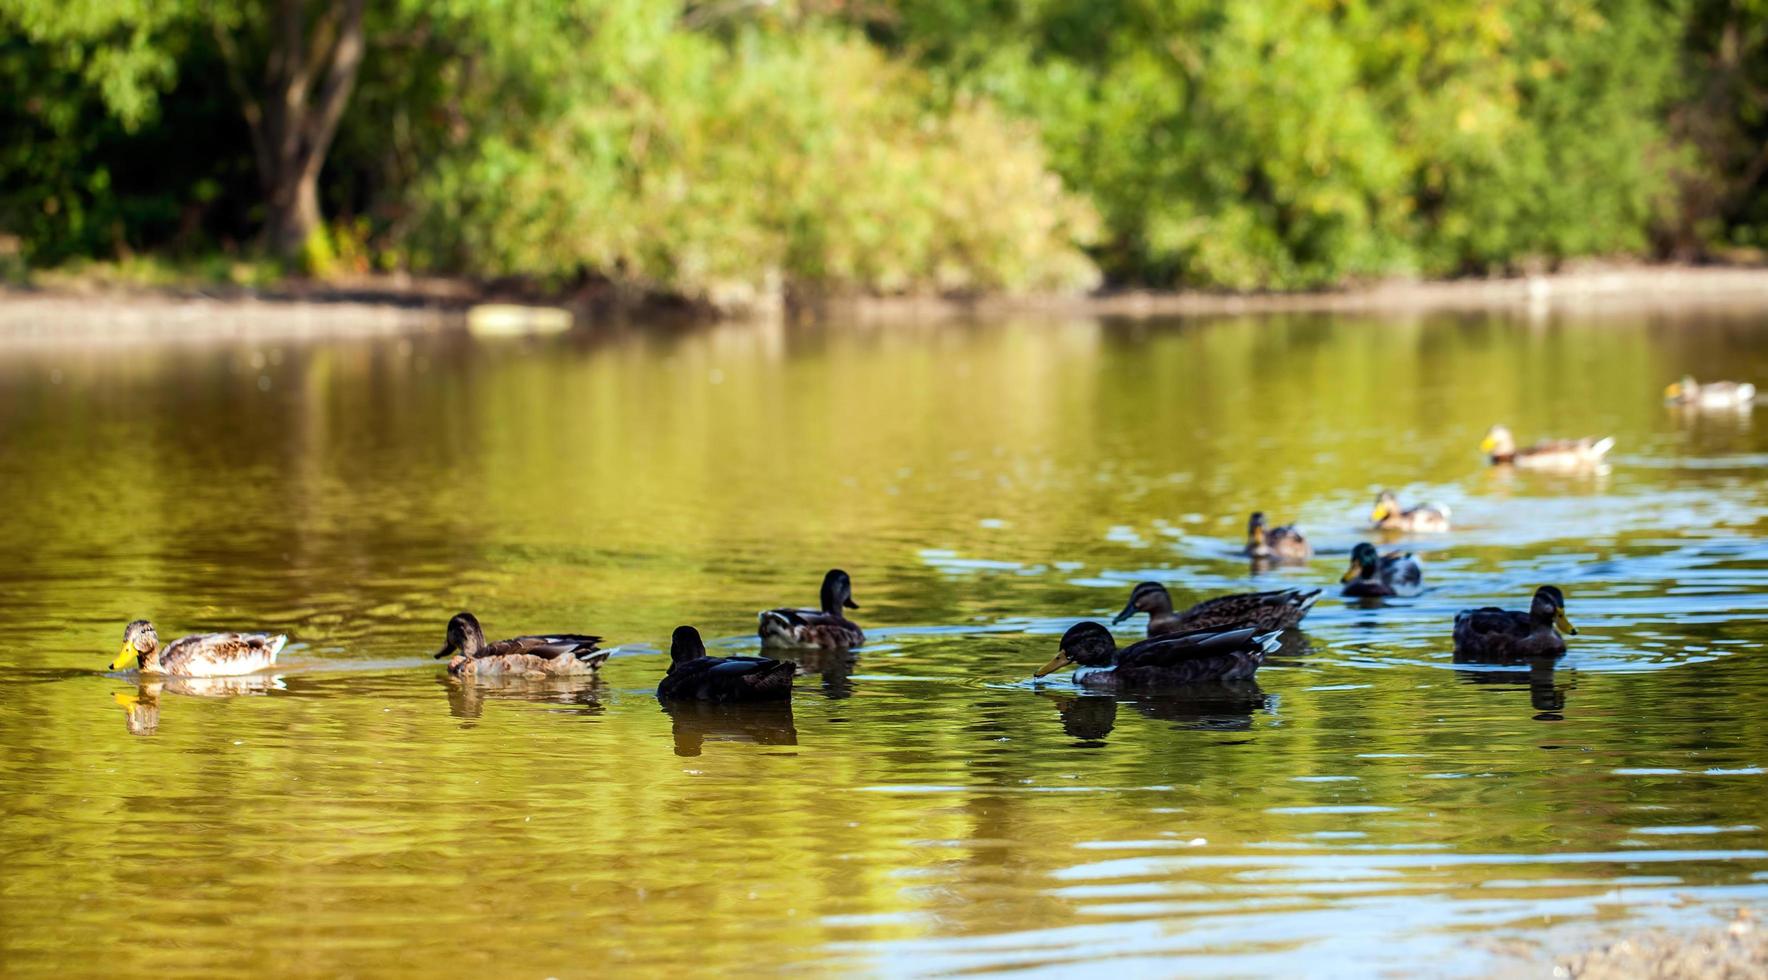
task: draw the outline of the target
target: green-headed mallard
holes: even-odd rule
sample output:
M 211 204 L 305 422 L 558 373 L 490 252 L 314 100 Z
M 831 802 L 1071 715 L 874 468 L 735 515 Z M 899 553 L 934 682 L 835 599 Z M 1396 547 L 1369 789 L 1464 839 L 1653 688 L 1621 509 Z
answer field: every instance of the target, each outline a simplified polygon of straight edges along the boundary
M 864 634 L 858 626 L 844 617 L 842 609 L 859 609 L 853 599 L 851 581 L 846 572 L 834 568 L 826 574 L 821 588 L 820 609 L 779 608 L 758 613 L 758 634 L 764 647 L 800 647 L 834 649 L 860 646 L 864 641 Z
M 707 655 L 700 634 L 692 626 L 680 626 L 673 632 L 668 671 L 656 690 L 660 700 L 693 700 L 726 703 L 788 700 L 791 696 L 797 666 L 794 662 L 748 656 L 714 657 Z
M 144 674 L 161 674 L 198 677 L 231 676 L 247 674 L 274 666 L 278 654 L 288 640 L 282 634 L 226 632 L 185 636 L 162 648 L 154 626 L 148 620 L 136 620 L 126 626 L 123 645 L 111 665 L 112 670 L 138 669 Z
M 1693 377 L 1685 375 L 1681 381 L 1667 386 L 1664 392 L 1665 400 L 1672 404 L 1684 407 L 1706 409 L 1738 409 L 1753 406 L 1757 391 L 1753 384 L 1725 381 L 1698 383 Z
M 572 634 L 521 636 L 487 644 L 479 622 L 470 612 L 462 612 L 449 619 L 445 646 L 434 655 L 438 659 L 454 654 L 447 665 L 448 673 L 458 676 L 587 674 L 596 671 L 609 657 L 609 652 L 598 649 L 601 637 Z
M 1373 545 L 1363 541 L 1353 548 L 1348 569 L 1340 579 L 1345 585 L 1342 595 L 1356 597 L 1406 596 L 1416 595 L 1422 588 L 1422 565 L 1412 553 L 1395 552 L 1380 556 Z
M 1481 451 L 1487 454 L 1493 465 L 1513 465 L 1525 468 L 1548 469 L 1574 469 L 1598 465 L 1615 444 L 1611 436 L 1599 439 L 1585 438 L 1570 440 L 1544 440 L 1527 447 L 1518 448 L 1509 430 L 1504 425 L 1493 425 L 1481 443 Z
M 1450 531 L 1450 509 L 1444 504 L 1427 504 L 1403 509 L 1393 493 L 1384 489 L 1378 496 L 1371 514 L 1371 522 L 1377 530 L 1419 533 L 1441 533 Z
M 1250 515 L 1247 527 L 1247 542 L 1243 553 L 1260 561 L 1305 562 L 1313 556 L 1313 550 L 1304 537 L 1293 525 L 1268 527 L 1263 512 L 1255 512 Z
M 1082 622 L 1067 630 L 1061 641 L 1057 655 L 1033 674 L 1039 678 L 1074 664 L 1074 682 L 1086 686 L 1146 689 L 1251 678 L 1267 656 L 1279 648 L 1280 631 L 1261 632 L 1251 628 L 1227 631 L 1200 631 L 1149 638 L 1119 650 L 1111 633 L 1097 622 Z
M 1455 652 L 1459 657 L 1495 660 L 1511 660 L 1534 657 L 1552 657 L 1562 655 L 1567 648 L 1561 633 L 1576 635 L 1577 631 L 1566 617 L 1563 592 L 1555 586 L 1541 586 L 1534 594 L 1530 609 L 1526 612 L 1511 611 L 1493 607 L 1464 610 L 1455 616 L 1453 633 Z
M 1320 590 L 1290 589 L 1220 596 L 1203 601 L 1180 613 L 1174 613 L 1170 595 L 1160 583 L 1150 581 L 1135 585 L 1125 609 L 1112 621 L 1119 624 L 1140 612 L 1149 613 L 1148 636 L 1200 630 L 1221 630 L 1248 627 L 1263 631 L 1293 628 L 1303 619 L 1320 594 Z

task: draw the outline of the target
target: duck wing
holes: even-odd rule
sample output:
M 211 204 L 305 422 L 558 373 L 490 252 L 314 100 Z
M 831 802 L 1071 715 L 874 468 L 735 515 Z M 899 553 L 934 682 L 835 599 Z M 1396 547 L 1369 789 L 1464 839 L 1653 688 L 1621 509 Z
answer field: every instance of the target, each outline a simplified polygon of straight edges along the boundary
M 248 673 L 274 665 L 276 657 L 288 639 L 282 634 L 225 632 L 187 636 L 173 642 L 160 655 L 161 662 L 168 673 L 194 673 L 239 674 Z
M 479 653 L 475 659 L 522 654 L 549 661 L 565 656 L 571 656 L 580 661 L 589 662 L 599 654 L 604 661 L 608 655 L 597 647 L 602 638 L 598 636 L 571 634 L 556 634 L 516 637 L 490 644 Z
M 1455 633 L 1459 636 L 1463 635 L 1483 639 L 1501 637 L 1523 637 L 1529 635 L 1531 622 L 1527 614 L 1494 607 L 1484 607 L 1460 611 L 1455 618 Z
M 1172 632 L 1186 632 L 1200 630 L 1217 630 L 1250 626 L 1267 629 L 1293 626 L 1303 618 L 1320 594 L 1320 590 L 1287 589 L 1221 596 L 1200 602 L 1180 615 Z
M 1206 630 L 1156 637 L 1141 641 L 1121 650 L 1118 655 L 1116 666 L 1119 671 L 1147 668 L 1169 668 L 1197 661 L 1263 647 L 1255 638 L 1259 632 L 1254 627 L 1222 631 Z

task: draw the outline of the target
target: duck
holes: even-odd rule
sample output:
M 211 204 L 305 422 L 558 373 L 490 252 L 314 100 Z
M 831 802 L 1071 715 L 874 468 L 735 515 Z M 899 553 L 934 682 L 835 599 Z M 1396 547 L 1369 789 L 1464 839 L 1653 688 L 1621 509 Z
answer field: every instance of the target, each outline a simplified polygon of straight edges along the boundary
M 284 634 L 223 632 L 185 636 L 162 648 L 154 625 L 144 618 L 127 624 L 121 649 L 111 664 L 111 670 L 138 669 L 141 673 L 194 677 L 217 677 L 249 674 L 274 666 L 277 656 L 288 640 Z
M 1546 585 L 1536 589 L 1528 612 L 1511 611 L 1493 607 L 1464 610 L 1456 615 L 1453 628 L 1454 650 L 1457 657 L 1464 659 L 1504 660 L 1556 657 L 1566 653 L 1564 635 L 1578 635 L 1566 615 L 1564 593 L 1556 586 Z
M 1571 469 L 1594 466 L 1601 463 L 1614 444 L 1612 436 L 1596 439 L 1587 437 L 1573 440 L 1543 440 L 1528 447 L 1518 448 L 1510 431 L 1504 425 L 1492 425 L 1481 443 L 1481 451 L 1487 454 L 1492 465 L 1513 465 L 1524 468 L 1551 469 Z
M 860 646 L 864 641 L 864 634 L 858 625 L 845 618 L 841 609 L 858 609 L 859 605 L 853 600 L 850 576 L 840 568 L 826 572 L 821 588 L 819 609 L 778 608 L 758 613 L 758 634 L 764 647 L 839 649 Z
M 1422 533 L 1444 533 L 1450 531 L 1450 510 L 1448 506 L 1439 504 L 1426 504 L 1408 508 L 1402 508 L 1396 496 L 1391 491 L 1383 490 L 1378 494 L 1371 516 L 1371 521 L 1376 530 Z
M 1282 630 L 1260 631 L 1252 627 L 1233 630 L 1205 630 L 1151 637 L 1119 650 L 1112 634 L 1101 624 L 1089 621 L 1073 625 L 1062 637 L 1057 655 L 1033 674 L 1041 678 L 1071 665 L 1075 666 L 1073 681 L 1083 686 L 1145 689 L 1252 678 L 1267 656 L 1278 649 Z
M 1243 553 L 1257 560 L 1289 562 L 1305 562 L 1313 556 L 1313 548 L 1293 525 L 1267 527 L 1265 515 L 1261 512 L 1255 512 L 1250 515 L 1247 527 L 1247 543 Z
M 1363 541 L 1353 548 L 1348 569 L 1340 579 L 1345 585 L 1342 595 L 1356 597 L 1411 596 L 1422 590 L 1422 563 L 1411 553 L 1393 552 L 1381 557 L 1372 544 Z
M 452 616 L 447 626 L 445 646 L 433 656 L 437 659 L 453 655 L 447 666 L 448 674 L 458 677 L 499 676 L 553 676 L 594 673 L 611 655 L 597 647 L 602 637 L 574 634 L 528 635 L 487 643 L 476 616 L 464 611 Z
M 671 662 L 657 689 L 659 700 L 694 700 L 718 703 L 775 702 L 790 699 L 797 666 L 795 662 L 748 656 L 718 657 L 707 656 L 700 633 L 694 627 L 683 625 L 674 630 L 671 643 Z
M 1693 377 L 1685 375 L 1681 380 L 1666 387 L 1664 391 L 1665 402 L 1684 407 L 1707 409 L 1743 408 L 1753 405 L 1758 390 L 1753 384 L 1725 381 L 1698 383 Z
M 1170 595 L 1159 582 L 1147 581 L 1135 585 L 1125 609 L 1112 622 L 1119 624 L 1141 612 L 1149 613 L 1147 635 L 1153 636 L 1207 629 L 1223 630 L 1250 626 L 1262 631 L 1295 628 L 1306 615 L 1322 590 L 1291 589 L 1226 595 L 1205 600 L 1180 613 L 1175 613 Z

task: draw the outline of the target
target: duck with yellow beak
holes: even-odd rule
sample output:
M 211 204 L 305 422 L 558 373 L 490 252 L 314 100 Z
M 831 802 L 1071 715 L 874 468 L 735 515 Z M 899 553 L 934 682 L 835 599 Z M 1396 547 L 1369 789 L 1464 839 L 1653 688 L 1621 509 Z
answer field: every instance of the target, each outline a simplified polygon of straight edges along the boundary
M 1665 387 L 1664 396 L 1667 403 L 1685 408 L 1715 410 L 1738 410 L 1752 408 L 1758 392 L 1754 384 L 1725 381 L 1700 383 L 1690 376 L 1684 376 L 1682 380 Z
M 1141 689 L 1173 687 L 1202 683 L 1251 679 L 1266 657 L 1278 649 L 1282 630 L 1260 632 L 1251 628 L 1223 631 L 1208 630 L 1157 636 L 1119 650 L 1111 633 L 1097 622 L 1081 622 L 1063 635 L 1057 655 L 1033 674 L 1041 678 L 1073 665 L 1075 682 L 1084 686 Z
M 1349 567 L 1340 579 L 1345 585 L 1342 595 L 1354 597 L 1415 596 L 1422 590 L 1422 564 L 1413 554 L 1397 552 L 1379 556 L 1373 544 L 1358 543 L 1351 553 Z
M 140 673 L 198 677 L 234 676 L 252 673 L 274 666 L 278 654 L 288 640 L 281 634 L 225 632 L 185 636 L 162 648 L 153 624 L 146 620 L 135 620 L 126 627 L 123 646 L 111 664 L 111 670 L 139 669 Z
M 1559 588 L 1549 585 L 1538 588 L 1527 613 L 1491 607 L 1463 610 L 1455 617 L 1453 633 L 1455 654 L 1461 659 L 1498 661 L 1561 656 L 1566 652 L 1564 635 L 1576 635 L 1577 631 L 1566 616 L 1564 595 Z
M 1412 533 L 1444 533 L 1450 531 L 1450 511 L 1448 506 L 1440 504 L 1425 504 L 1403 509 L 1395 494 L 1384 489 L 1378 496 L 1371 514 L 1371 522 L 1377 530 L 1389 532 Z

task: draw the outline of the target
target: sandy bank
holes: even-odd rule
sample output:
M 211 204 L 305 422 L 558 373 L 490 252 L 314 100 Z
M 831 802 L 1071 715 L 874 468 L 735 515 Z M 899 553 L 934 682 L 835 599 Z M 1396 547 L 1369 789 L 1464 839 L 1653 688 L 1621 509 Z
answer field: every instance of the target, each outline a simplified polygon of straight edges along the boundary
M 1586 980 L 1655 980 L 1661 978 L 1754 978 L 1768 976 L 1768 931 L 1748 910 L 1740 910 L 1728 926 L 1686 934 L 1656 932 L 1630 937 L 1559 963 L 1552 975 Z
M 1117 292 L 1075 297 L 893 298 L 834 299 L 797 311 L 795 315 L 867 322 L 915 321 L 982 316 L 1031 315 L 1135 317 L 1207 316 L 1313 312 L 1418 314 L 1439 311 L 1609 315 L 1717 308 L 1768 312 L 1768 268 L 1661 266 L 1632 266 L 1583 269 L 1523 278 L 1426 282 L 1387 282 L 1339 292 L 1284 294 L 1226 294 L 1191 292 Z M 415 283 L 392 279 L 343 284 L 301 283 L 270 291 L 235 290 L 219 295 L 140 289 L 0 289 L 0 344 L 25 345 L 383 336 L 465 329 L 469 311 L 486 296 L 469 284 L 434 281 Z M 612 320 L 606 311 L 578 307 L 575 319 L 579 326 Z M 678 321 L 687 313 L 670 307 L 661 314 Z

